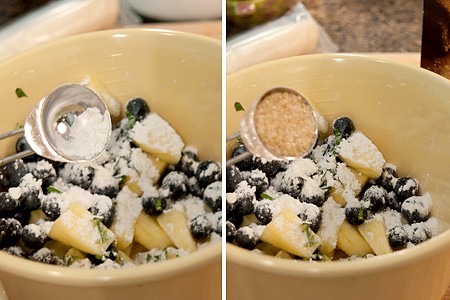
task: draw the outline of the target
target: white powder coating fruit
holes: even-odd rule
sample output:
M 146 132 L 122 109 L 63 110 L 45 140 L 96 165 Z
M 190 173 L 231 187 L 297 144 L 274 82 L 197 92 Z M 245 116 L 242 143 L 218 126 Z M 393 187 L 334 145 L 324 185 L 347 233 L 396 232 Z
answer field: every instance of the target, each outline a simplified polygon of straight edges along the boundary
M 349 137 L 341 141 L 338 148 L 339 157 L 349 166 L 357 169 L 370 178 L 378 178 L 381 174 L 383 166 L 386 162 L 382 154 L 369 138 L 364 135 L 361 131 L 356 131 Z
M 90 159 L 95 157 L 103 151 L 108 143 L 110 135 L 111 122 L 107 115 L 106 111 L 103 115 L 97 107 L 92 107 L 87 109 L 79 115 L 74 117 L 74 120 L 71 126 L 67 127 L 67 138 L 63 138 L 62 136 L 56 135 L 55 144 L 56 147 L 61 154 L 66 157 L 76 157 Z
M 311 149 L 316 140 L 316 122 L 312 108 L 309 105 L 301 96 L 290 92 L 274 92 L 267 95 L 260 101 L 256 107 L 254 115 L 255 128 L 258 135 L 263 143 L 271 152 L 280 157 L 300 157 Z
M 170 164 L 176 164 L 180 159 L 184 144 L 181 138 L 170 124 L 154 112 L 150 112 L 145 119 L 140 122 L 136 122 L 136 123 L 130 132 L 130 136 L 138 146 L 142 148 L 143 150 L 156 156 Z

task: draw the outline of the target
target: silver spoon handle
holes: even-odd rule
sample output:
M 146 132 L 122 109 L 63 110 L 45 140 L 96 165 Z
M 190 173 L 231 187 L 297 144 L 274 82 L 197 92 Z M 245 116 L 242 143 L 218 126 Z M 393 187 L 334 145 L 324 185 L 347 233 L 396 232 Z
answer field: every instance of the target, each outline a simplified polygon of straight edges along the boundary
M 31 155 L 35 153 L 33 150 L 27 150 L 20 152 L 4 158 L 0 160 L 0 166 L 11 162 L 18 159 Z M 0 140 L 16 135 L 21 134 L 25 131 L 23 127 L 21 128 L 4 133 L 0 134 Z
M 31 150 L 27 150 L 20 152 L 7 157 L 2 159 L 0 159 L 0 166 L 1 166 L 8 163 L 21 158 L 34 154 L 35 152 Z
M 0 134 L 0 140 L 16 135 L 21 134 L 24 132 L 24 128 L 23 127 L 21 128 L 4 133 Z

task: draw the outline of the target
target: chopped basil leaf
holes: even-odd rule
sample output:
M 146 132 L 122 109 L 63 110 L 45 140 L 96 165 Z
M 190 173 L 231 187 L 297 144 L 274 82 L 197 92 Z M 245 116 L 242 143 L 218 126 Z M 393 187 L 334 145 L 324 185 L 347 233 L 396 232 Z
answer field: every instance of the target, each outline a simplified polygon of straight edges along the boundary
M 27 97 L 26 93 L 20 88 L 16 88 L 15 91 L 16 95 L 18 98 Z
M 97 228 L 99 232 L 100 236 L 100 243 L 103 243 L 107 241 L 108 235 L 104 228 L 104 226 L 99 218 L 94 217 L 93 220 L 93 221 Z
M 240 102 L 235 102 L 234 105 L 236 111 L 245 111 L 245 110 L 241 104 Z
M 269 195 L 265 193 L 261 193 L 261 195 L 260 195 L 262 199 L 263 199 L 274 200 L 272 199 L 274 198 Z
M 48 186 L 47 188 L 47 192 L 50 193 L 55 193 L 62 194 L 62 191 L 52 186 Z
M 126 114 L 126 115 L 128 119 L 128 125 L 129 129 L 132 129 L 134 126 L 136 122 L 136 118 L 131 112 L 127 111 Z

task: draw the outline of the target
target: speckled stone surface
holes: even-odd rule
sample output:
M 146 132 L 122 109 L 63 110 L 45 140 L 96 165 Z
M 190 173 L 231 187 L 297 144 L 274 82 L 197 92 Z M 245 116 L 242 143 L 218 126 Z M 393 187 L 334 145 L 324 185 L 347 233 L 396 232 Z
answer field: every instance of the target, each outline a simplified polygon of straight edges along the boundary
M 423 0 L 303 0 L 302 2 L 311 14 L 339 47 L 339 52 L 420 52 L 421 48 L 422 21 L 423 19 Z

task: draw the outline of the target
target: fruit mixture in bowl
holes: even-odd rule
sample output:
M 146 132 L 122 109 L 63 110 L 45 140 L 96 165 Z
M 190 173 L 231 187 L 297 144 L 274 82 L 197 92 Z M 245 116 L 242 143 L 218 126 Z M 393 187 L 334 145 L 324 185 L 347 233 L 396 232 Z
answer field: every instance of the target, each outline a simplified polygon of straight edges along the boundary
M 439 232 L 438 220 L 431 215 L 432 201 L 429 193 L 420 191 L 417 179 L 410 177 L 385 160 L 383 155 L 372 141 L 346 115 L 333 120 L 331 135 L 325 136 L 326 129 L 321 131 L 322 138 L 308 156 L 290 161 L 269 160 L 256 156 L 252 156 L 227 168 L 226 225 L 226 238 L 228 242 L 255 252 L 290 259 L 297 259 L 314 261 L 349 260 L 381 255 L 417 245 L 431 238 Z M 232 157 L 236 156 L 246 151 L 246 146 L 238 141 L 232 149 Z
M 123 108 L 103 84 L 89 76 L 83 83 L 96 92 L 105 102 L 115 122 L 109 144 L 104 153 L 94 161 L 83 163 L 60 163 L 33 155 L 2 166 L 0 172 L 0 246 L 3 251 L 38 262 L 81 268 L 121 268 L 162 261 L 186 255 L 201 248 L 221 241 L 221 168 L 218 162 L 210 160 L 199 161 L 197 148 L 185 144 L 174 128 L 140 98 L 130 99 Z M 24 137 L 19 137 L 16 146 L 18 152 L 29 147 Z

